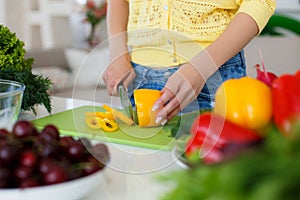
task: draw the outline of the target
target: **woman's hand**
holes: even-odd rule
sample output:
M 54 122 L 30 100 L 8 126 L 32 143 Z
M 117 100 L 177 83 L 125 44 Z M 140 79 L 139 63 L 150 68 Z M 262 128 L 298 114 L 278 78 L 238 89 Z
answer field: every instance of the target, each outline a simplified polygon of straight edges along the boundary
M 129 5 L 127 1 L 121 0 L 108 0 L 108 6 L 107 21 L 109 40 L 109 59 L 110 61 L 109 66 L 104 73 L 102 77 L 106 85 L 107 89 L 109 95 L 118 95 L 118 91 L 117 86 L 121 83 L 127 88 L 130 83 L 135 77 L 135 73 L 131 64 L 130 60 L 130 56 L 128 52 L 127 41 L 127 24 L 129 12 Z
M 216 41 L 191 59 L 190 62 L 180 67 L 178 71 L 171 76 L 162 92 L 162 96 L 155 104 L 153 108 L 155 110 L 162 108 L 157 116 L 157 122 L 163 124 L 164 124 L 192 101 L 200 92 L 204 85 L 206 80 L 224 63 L 244 48 L 259 32 L 258 26 L 252 17 L 245 13 L 238 13 L 229 25 Z
M 108 94 L 110 95 L 117 96 L 118 94 L 118 85 L 122 83 L 126 89 L 128 86 L 134 79 L 136 75 L 134 70 L 129 60 L 126 55 L 123 55 L 116 59 L 115 61 L 111 62 L 109 66 L 104 73 L 102 77 L 106 85 Z
M 196 69 L 189 63 L 188 63 L 181 66 L 178 71 L 173 74 L 169 79 L 166 85 L 162 90 L 162 94 L 160 98 L 156 102 L 152 110 L 157 110 L 161 108 L 162 109 L 158 112 L 156 122 L 164 125 L 167 121 L 173 117 L 190 103 L 195 100 L 202 89 L 205 83 L 204 79 Z

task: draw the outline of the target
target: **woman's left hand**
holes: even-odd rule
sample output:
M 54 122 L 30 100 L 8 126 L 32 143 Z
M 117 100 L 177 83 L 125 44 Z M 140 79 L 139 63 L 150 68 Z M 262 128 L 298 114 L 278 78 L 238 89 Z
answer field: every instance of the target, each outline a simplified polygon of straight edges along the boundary
M 204 79 L 198 71 L 189 63 L 183 65 L 170 77 L 165 86 L 162 90 L 162 94 L 160 98 L 156 102 L 153 107 L 153 110 L 160 110 L 157 115 L 156 122 L 163 125 L 167 123 L 167 121 L 173 117 L 177 114 L 190 103 L 195 100 L 202 89 L 205 83 Z
M 172 75 L 163 89 L 161 98 L 157 100 L 152 110 L 162 109 L 157 113 L 157 122 L 163 124 L 167 123 L 168 120 L 175 116 L 178 112 L 184 108 L 198 96 L 208 78 L 217 71 L 219 66 L 220 66 L 239 52 L 260 32 L 254 19 L 246 13 L 238 13 L 219 38 L 205 49 L 191 59 L 189 63 L 182 65 L 179 70 Z

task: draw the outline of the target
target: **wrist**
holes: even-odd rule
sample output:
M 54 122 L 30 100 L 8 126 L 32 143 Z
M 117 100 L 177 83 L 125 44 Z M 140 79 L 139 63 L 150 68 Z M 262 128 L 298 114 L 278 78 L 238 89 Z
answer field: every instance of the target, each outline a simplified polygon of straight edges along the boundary
M 129 61 L 130 59 L 130 55 L 128 49 L 127 43 L 127 39 L 126 34 L 122 33 L 120 34 L 116 34 L 110 37 L 109 42 L 108 40 L 109 48 L 109 56 L 110 60 L 114 60 L 118 59 L 122 57 L 126 57 Z
M 206 50 L 204 50 L 190 60 L 190 64 L 193 66 L 203 79 L 203 80 L 207 80 L 210 76 L 218 70 L 218 66 L 214 61 L 210 55 Z

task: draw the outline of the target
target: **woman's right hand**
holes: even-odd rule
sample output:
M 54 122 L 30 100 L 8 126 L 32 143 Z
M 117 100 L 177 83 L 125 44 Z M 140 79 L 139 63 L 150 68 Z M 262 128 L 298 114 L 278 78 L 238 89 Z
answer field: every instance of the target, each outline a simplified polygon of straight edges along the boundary
M 128 50 L 127 41 L 127 24 L 129 12 L 129 5 L 128 1 L 120 0 L 108 0 L 107 21 L 109 45 L 109 61 L 110 59 L 109 65 L 102 77 L 106 85 L 108 94 L 112 96 L 118 96 L 118 85 L 122 83 L 126 89 L 128 86 L 136 76 L 133 68 L 131 64 L 130 57 Z
M 106 85 L 108 94 L 112 96 L 117 96 L 118 94 L 118 85 L 122 83 L 126 89 L 127 89 L 129 85 L 134 79 L 136 75 L 134 70 L 131 64 L 130 59 L 128 55 L 123 55 L 118 58 L 112 61 L 104 73 L 102 77 Z

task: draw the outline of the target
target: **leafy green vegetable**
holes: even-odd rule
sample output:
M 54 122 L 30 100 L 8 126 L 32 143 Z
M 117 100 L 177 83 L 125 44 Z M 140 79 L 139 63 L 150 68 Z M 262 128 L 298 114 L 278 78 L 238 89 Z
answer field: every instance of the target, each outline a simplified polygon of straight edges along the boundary
M 290 138 L 285 138 L 273 127 L 268 134 L 268 136 L 262 145 L 231 160 L 219 164 L 209 165 L 200 164 L 196 167 L 191 168 L 187 170 L 177 171 L 160 178 L 164 181 L 175 183 L 175 187 L 162 197 L 163 200 L 179 200 L 183 199 L 212 200 L 218 199 L 225 200 L 238 200 L 242 199 L 249 200 L 255 200 L 259 199 L 270 200 L 278 200 L 287 199 L 289 200 L 300 199 L 300 172 L 299 168 L 300 164 L 300 129 L 298 129 L 298 137 Z
M 49 94 L 47 92 L 50 87 L 52 83 L 49 79 L 42 76 L 38 75 L 32 73 L 32 65 L 34 61 L 34 58 L 25 59 L 25 55 L 24 42 L 19 39 L 18 38 L 15 33 L 13 33 L 6 27 L 0 24 L 0 79 L 4 79 L 11 80 L 23 83 L 26 86 L 23 97 L 22 106 L 21 105 L 22 110 L 31 110 L 35 113 L 35 108 L 33 107 L 37 104 L 41 104 L 44 105 L 48 112 L 51 113 L 51 102 Z

